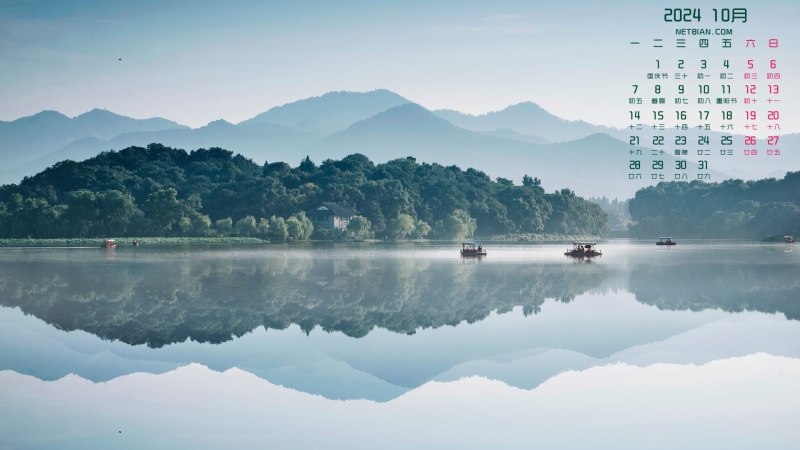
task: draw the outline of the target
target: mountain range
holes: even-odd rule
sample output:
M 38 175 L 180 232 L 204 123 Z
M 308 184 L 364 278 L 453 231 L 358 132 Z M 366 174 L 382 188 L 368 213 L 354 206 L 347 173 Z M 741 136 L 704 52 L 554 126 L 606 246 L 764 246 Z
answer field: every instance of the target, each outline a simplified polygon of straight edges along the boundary
M 570 121 L 562 119 L 548 112 L 533 102 L 523 102 L 506 108 L 502 110 L 476 116 L 467 114 L 452 110 L 435 110 L 433 113 L 459 127 L 477 132 L 490 132 L 500 129 L 509 129 L 525 135 L 537 136 L 555 142 L 563 142 L 579 139 L 596 133 L 617 134 L 619 130 L 608 127 L 593 125 L 583 121 Z
M 146 132 L 170 129 L 189 129 L 186 126 L 161 118 L 139 120 L 115 114 L 106 110 L 94 109 L 88 112 L 72 118 L 55 111 L 43 111 L 35 115 L 8 122 L 0 121 L 0 156 L 7 168 L 14 167 L 51 153 L 80 139 L 93 138 L 100 140 L 108 140 L 126 132 Z
M 641 146 L 633 147 L 628 143 L 629 131 L 560 119 L 530 101 L 510 106 L 500 111 L 476 116 L 449 110 L 430 111 L 389 90 L 377 90 L 365 93 L 333 92 L 272 108 L 248 120 L 235 124 L 220 119 L 195 129 L 161 118 L 138 120 L 97 109 L 72 118 L 51 110 L 0 124 L 0 155 L 4 162 L 0 175 L 0 183 L 13 183 L 66 159 L 81 161 L 104 151 L 157 143 L 187 149 L 222 147 L 253 159 L 258 163 L 284 161 L 294 165 L 307 155 L 318 163 L 328 158 L 339 158 L 354 153 L 363 153 L 375 162 L 410 156 L 425 162 L 478 168 L 490 175 L 519 181 L 526 174 L 540 178 L 546 190 L 569 188 L 584 196 L 630 197 L 640 188 L 662 180 L 652 178 L 648 169 L 642 172 L 647 179 L 629 180 L 630 151 L 640 150 L 642 165 L 649 165 L 653 151 L 648 144 L 653 130 L 642 130 Z M 745 178 L 783 175 L 787 168 L 800 166 L 795 147 L 800 147 L 798 135 L 782 136 L 785 149 L 780 159 L 763 157 L 750 159 L 744 172 L 741 158 L 713 158 L 712 182 L 735 175 Z M 687 180 L 696 179 L 696 163 L 702 156 L 687 154 Z M 691 143 L 701 131 L 663 130 L 669 143 L 678 132 L 688 135 Z M 662 157 L 667 170 L 674 166 L 674 156 L 668 151 Z M 705 131 L 713 141 L 721 135 L 717 132 Z M 675 171 L 668 170 L 668 180 L 672 179 Z
M 330 92 L 318 97 L 312 97 L 272 108 L 267 111 L 240 123 L 245 124 L 268 123 L 296 127 L 300 129 L 318 130 L 330 133 L 344 129 L 356 122 L 368 118 L 395 106 L 410 103 L 410 101 L 399 95 L 387 90 L 381 89 L 364 93 L 350 92 Z

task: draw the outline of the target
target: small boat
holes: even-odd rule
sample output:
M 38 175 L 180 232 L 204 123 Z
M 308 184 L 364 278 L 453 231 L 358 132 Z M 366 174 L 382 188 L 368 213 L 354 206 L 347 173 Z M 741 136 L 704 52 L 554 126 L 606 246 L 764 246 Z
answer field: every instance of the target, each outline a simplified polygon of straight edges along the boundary
M 670 246 L 672 245 L 676 245 L 676 242 L 670 237 L 659 237 L 659 241 L 655 244 L 658 245 L 666 245 Z
M 793 236 L 785 236 L 784 239 L 784 243 L 794 243 L 794 241 Z
M 115 248 L 116 246 L 115 240 L 113 239 L 105 239 L 101 245 L 102 247 L 107 248 Z
M 520 236 L 518 239 L 518 241 L 529 241 L 529 238 L 526 236 Z
M 352 240 L 354 242 L 364 242 L 364 238 L 359 236 L 360 237 L 353 237 Z
M 577 257 L 587 257 L 602 256 L 602 251 L 597 248 L 596 243 L 592 242 L 573 242 L 573 249 L 568 249 L 565 254 L 566 256 Z
M 462 242 L 461 257 L 485 256 L 487 253 L 482 247 L 482 243 L 470 242 Z

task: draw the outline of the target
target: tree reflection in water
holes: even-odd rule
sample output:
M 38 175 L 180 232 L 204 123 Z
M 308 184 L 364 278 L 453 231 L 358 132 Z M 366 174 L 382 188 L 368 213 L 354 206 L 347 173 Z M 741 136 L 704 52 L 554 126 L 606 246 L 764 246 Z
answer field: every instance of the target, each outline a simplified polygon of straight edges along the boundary
M 62 330 L 83 330 L 105 339 L 158 347 L 191 339 L 199 342 L 222 343 L 261 327 L 283 330 L 295 323 L 308 334 L 317 327 L 359 339 L 378 326 L 397 333 L 413 334 L 419 329 L 480 321 L 494 311 L 502 314 L 520 306 L 525 315 L 536 314 L 547 297 L 567 303 L 580 294 L 599 287 L 611 275 L 605 264 L 573 264 L 561 262 L 470 263 L 420 258 L 375 258 L 354 252 L 340 258 L 300 256 L 266 251 L 257 257 L 239 258 L 228 252 L 189 252 L 179 255 L 147 251 L 134 258 L 121 253 L 113 261 L 95 258 L 73 260 L 44 257 L 35 253 L 0 258 L 0 305 L 19 308 Z M 640 302 L 671 310 L 719 308 L 733 313 L 748 310 L 784 314 L 790 319 L 800 319 L 800 282 L 793 265 L 733 263 L 719 264 L 652 264 L 643 262 L 632 265 L 627 288 Z
M 638 301 L 667 310 L 687 310 L 697 311 L 710 308 L 717 308 L 729 312 L 740 312 L 748 310 L 769 313 L 783 313 L 789 319 L 800 320 L 800 278 L 797 273 L 797 266 L 788 264 L 737 264 L 711 263 L 709 264 L 677 264 L 671 265 L 639 264 L 632 270 L 628 289 L 634 293 Z
M 538 313 L 546 297 L 568 302 L 581 293 L 599 286 L 606 277 L 605 267 L 534 263 L 510 264 L 464 264 L 454 261 L 355 258 L 325 259 L 273 257 L 257 260 L 226 257 L 181 259 L 172 258 L 106 262 L 93 260 L 77 262 L 31 257 L 22 260 L 0 259 L 0 304 L 21 309 L 63 330 L 84 330 L 102 338 L 157 347 L 190 339 L 201 342 L 220 343 L 245 334 L 260 326 L 282 330 L 296 323 L 308 334 L 318 325 L 327 332 L 338 331 L 352 337 L 363 337 L 376 327 L 413 335 L 417 329 L 481 321 L 493 311 L 503 313 L 521 305 L 525 316 Z

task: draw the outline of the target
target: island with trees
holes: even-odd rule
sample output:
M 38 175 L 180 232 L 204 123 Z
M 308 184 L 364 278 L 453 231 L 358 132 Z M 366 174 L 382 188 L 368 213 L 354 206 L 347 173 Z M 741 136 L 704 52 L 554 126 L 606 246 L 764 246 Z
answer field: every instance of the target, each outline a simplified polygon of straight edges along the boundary
M 800 228 L 800 172 L 788 172 L 783 179 L 770 178 L 755 181 L 727 180 L 719 183 L 691 182 L 665 182 L 637 191 L 636 196 L 627 203 L 634 224 L 628 227 L 634 237 L 675 236 L 698 238 L 720 238 L 763 239 L 768 235 L 797 235 Z
M 575 195 L 569 188 L 546 194 L 538 179 L 526 175 L 521 186 L 501 177 L 494 180 L 478 169 L 420 163 L 411 157 L 375 164 L 362 154 L 354 154 L 339 160 L 326 160 L 318 165 L 305 156 L 296 168 L 284 162 L 259 163 L 218 147 L 188 152 L 154 143 L 146 147 L 130 147 L 120 151 L 109 151 L 82 162 L 66 160 L 18 183 L 0 187 L 0 238 L 75 238 L 139 236 L 244 237 L 267 239 L 273 241 L 341 238 L 345 235 L 384 238 L 419 238 L 456 239 L 477 234 L 485 237 L 518 233 L 568 236 L 599 236 L 609 233 L 608 216 L 600 206 Z M 316 228 L 304 213 L 323 202 L 335 202 L 359 212 L 343 230 Z

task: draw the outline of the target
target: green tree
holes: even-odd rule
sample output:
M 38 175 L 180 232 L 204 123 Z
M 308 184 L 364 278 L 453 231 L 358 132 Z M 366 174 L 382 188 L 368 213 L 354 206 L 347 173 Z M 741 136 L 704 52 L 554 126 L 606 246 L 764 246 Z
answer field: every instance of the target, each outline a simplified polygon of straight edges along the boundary
M 178 228 L 182 236 L 190 236 L 192 233 L 192 224 L 190 218 L 183 216 L 178 222 Z
M 83 189 L 67 193 L 66 204 L 67 208 L 64 215 L 65 223 L 64 222 L 65 230 L 69 235 L 83 238 L 92 235 L 93 227 L 98 219 L 99 211 L 97 197 L 93 192 Z
M 220 219 L 215 222 L 214 227 L 215 231 L 219 237 L 224 237 L 229 236 L 233 230 L 233 224 L 232 219 L 229 217 L 225 219 Z
M 789 172 L 782 180 L 772 178 L 754 181 L 726 180 L 718 183 L 690 182 L 665 182 L 639 190 L 627 206 L 634 224 L 629 226 L 630 233 L 639 237 L 656 237 L 660 235 L 670 235 L 678 237 L 754 238 L 762 239 L 767 234 L 794 233 L 792 204 L 800 208 L 800 172 Z
M 362 216 L 353 216 L 350 220 L 347 226 L 347 230 L 351 235 L 366 238 L 372 237 L 371 226 L 370 221 L 366 218 Z
M 142 213 L 135 204 L 135 200 L 132 195 L 116 190 L 109 190 L 97 196 L 98 210 L 97 216 L 103 227 L 101 233 L 111 236 L 123 236 L 127 234 L 132 217 Z
M 750 234 L 757 237 L 761 237 L 767 235 L 796 235 L 800 229 L 800 207 L 794 203 L 786 202 L 771 202 L 761 206 L 750 222 Z
M 444 221 L 444 228 L 445 236 L 450 239 L 459 239 L 473 236 L 474 232 L 477 227 L 476 220 L 470 217 L 466 211 L 458 209 L 452 212 Z
M 249 237 L 256 234 L 258 230 L 257 223 L 255 217 L 251 216 L 246 216 L 236 222 L 236 230 L 240 236 Z
M 543 232 L 546 221 L 552 213 L 553 208 L 545 199 L 544 191 L 541 187 L 532 186 L 510 187 L 505 189 L 497 194 L 497 199 L 505 206 L 508 219 L 513 222 L 513 227 L 514 231 L 525 233 L 539 233 Z
M 159 190 L 149 195 L 145 204 L 147 217 L 149 217 L 156 231 L 163 235 L 166 230 L 171 230 L 174 223 L 182 217 L 182 206 L 177 197 L 177 191 L 172 188 Z
M 537 187 L 541 185 L 541 181 L 537 178 L 533 178 L 526 174 L 526 175 L 523 176 L 523 186 L 526 187 Z
M 206 237 L 212 235 L 212 223 L 208 215 L 201 214 L 197 213 L 197 214 L 192 215 L 191 220 L 192 225 L 191 230 L 192 235 L 200 237 Z
M 424 237 L 428 235 L 432 230 L 431 226 L 427 223 L 421 220 L 417 220 L 414 224 L 414 230 L 411 232 L 409 237 L 413 239 L 419 239 Z
M 268 231 L 270 239 L 275 242 L 285 242 L 289 235 L 289 229 L 285 220 L 280 217 L 272 216 L 269 221 L 269 227 Z
M 286 221 L 289 235 L 298 240 L 305 240 L 309 238 L 313 232 L 314 228 L 312 222 L 306 217 L 305 213 L 301 211 L 293 215 L 288 219 Z
M 317 168 L 315 164 L 310 158 L 308 155 L 304 160 L 300 163 L 299 168 L 300 171 L 308 173 L 311 173 L 315 172 Z
M 409 214 L 399 214 L 396 218 L 391 220 L 386 230 L 387 236 L 397 239 L 405 238 L 415 230 L 415 225 L 414 220 Z
M 29 236 L 33 238 L 50 238 L 57 237 L 63 227 L 61 219 L 66 209 L 65 205 L 52 207 L 44 198 L 32 198 L 24 199 L 14 196 L 6 206 L 6 210 L 8 222 L 4 226 L 6 236 L 16 238 L 25 238 Z
M 597 234 L 603 216 L 570 192 L 545 194 L 538 179 L 527 175 L 520 187 L 505 179 L 492 180 L 484 171 L 417 162 L 412 156 L 376 164 L 358 153 L 339 160 L 326 159 L 319 167 L 307 156 L 296 168 L 279 161 L 261 166 L 247 158 L 219 148 L 200 149 L 189 152 L 156 144 L 100 154 L 83 162 L 63 161 L 16 185 L 0 186 L 0 203 L 6 203 L 0 226 L 3 236 L 47 233 L 53 236 L 162 235 L 178 223 L 172 234 L 206 235 L 212 232 L 210 222 L 236 217 L 287 217 L 315 207 L 321 202 L 336 202 L 358 211 L 370 224 L 369 230 L 386 236 L 389 222 L 403 213 L 415 219 L 413 236 L 424 234 L 420 221 L 430 225 L 435 236 L 445 237 L 445 220 L 457 229 L 456 234 L 471 234 L 469 222 L 464 230 L 449 217 L 456 210 L 467 211 L 476 224 L 471 233 L 503 234 L 515 231 L 581 234 Z M 702 184 L 667 185 L 637 193 L 636 208 L 641 217 L 663 215 L 671 229 L 719 229 L 726 233 L 754 233 L 750 224 L 757 211 L 743 205 L 747 201 L 762 205 L 772 202 L 798 203 L 798 176 L 789 174 L 785 180 L 722 183 L 719 187 Z M 232 231 L 221 225 L 221 234 L 226 235 Z M 318 237 L 332 235 L 319 229 Z
M 265 218 L 260 218 L 260 219 L 257 225 L 257 232 L 256 232 L 258 236 L 264 239 L 269 239 L 269 220 Z

